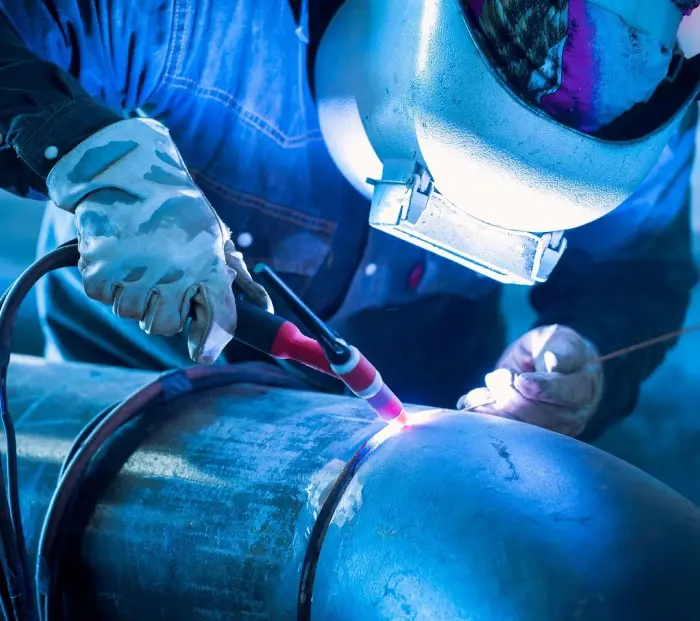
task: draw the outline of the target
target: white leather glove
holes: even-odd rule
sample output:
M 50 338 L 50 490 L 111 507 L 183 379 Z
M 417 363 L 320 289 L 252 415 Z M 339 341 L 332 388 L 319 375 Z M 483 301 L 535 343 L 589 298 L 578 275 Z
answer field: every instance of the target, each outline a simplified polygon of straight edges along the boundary
M 553 325 L 532 330 L 518 340 L 505 351 L 494 372 L 486 376 L 485 387 L 475 389 L 460 399 L 457 409 L 466 409 L 526 422 L 574 437 L 581 433 L 600 402 L 603 389 L 602 364 L 587 364 L 599 357 L 595 347 L 576 332 L 568 327 Z
M 59 207 L 75 214 L 81 258 L 79 265 L 86 293 L 90 298 L 111 305 L 118 316 L 138 320 L 142 329 L 148 333 L 171 336 L 182 330 L 189 316 L 193 316 L 188 335 L 190 357 L 197 362 L 210 363 L 216 360 L 235 333 L 237 316 L 232 283 L 245 293 L 252 302 L 271 309 L 270 301 L 264 289 L 253 281 L 240 253 L 236 252 L 228 230 L 191 177 L 166 128 L 151 119 L 130 119 L 109 126 L 87 139 L 57 162 L 46 180 L 50 198 Z

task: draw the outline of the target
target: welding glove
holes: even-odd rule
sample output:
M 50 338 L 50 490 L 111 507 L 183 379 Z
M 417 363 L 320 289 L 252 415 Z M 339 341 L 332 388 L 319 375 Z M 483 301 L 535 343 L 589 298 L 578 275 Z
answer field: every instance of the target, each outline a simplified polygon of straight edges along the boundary
M 81 257 L 79 264 L 85 291 L 90 298 L 111 305 L 116 316 L 140 321 L 140 328 L 148 333 L 170 336 L 180 332 L 191 316 L 188 339 L 190 356 L 195 361 L 208 364 L 216 360 L 235 332 L 237 316 L 232 283 L 254 303 L 267 308 L 272 308 L 265 290 L 255 283 L 230 238 L 230 233 L 190 175 L 166 128 L 151 119 L 130 119 L 109 126 L 88 138 L 57 162 L 47 178 L 49 197 L 60 208 L 74 213 Z
M 601 363 L 588 364 L 598 359 L 599 355 L 594 346 L 575 331 L 565 326 L 552 325 L 532 330 L 519 339 L 506 350 L 497 365 L 497 369 L 486 377 L 486 387 L 475 389 L 460 399 L 457 408 L 519 420 L 575 437 L 581 433 L 600 402 L 603 389 L 603 373 Z

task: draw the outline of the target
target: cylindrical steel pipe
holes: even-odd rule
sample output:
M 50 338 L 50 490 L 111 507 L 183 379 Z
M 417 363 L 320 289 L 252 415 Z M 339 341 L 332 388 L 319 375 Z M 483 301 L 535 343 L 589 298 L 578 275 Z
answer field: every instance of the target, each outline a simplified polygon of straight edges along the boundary
M 443 410 L 418 412 L 413 408 L 414 425 L 388 437 L 358 470 L 334 515 L 322 548 L 315 582 L 312 613 L 314 619 L 381 621 L 402 619 L 453 620 L 599 621 L 689 619 L 697 615 L 697 586 L 700 582 L 700 510 L 656 480 L 604 452 L 565 437 L 516 422 Z M 86 527 L 73 554 L 65 558 L 64 580 L 74 619 L 180 621 L 295 619 L 301 566 L 311 526 L 330 486 L 354 450 L 383 426 L 362 400 L 252 385 L 238 385 L 176 399 L 145 414 L 101 454 L 86 487 Z M 82 365 L 49 364 L 33 359 L 15 358 L 9 372 L 10 404 L 17 423 L 23 510 L 32 557 L 60 464 L 75 435 L 94 414 L 155 378 L 153 374 Z

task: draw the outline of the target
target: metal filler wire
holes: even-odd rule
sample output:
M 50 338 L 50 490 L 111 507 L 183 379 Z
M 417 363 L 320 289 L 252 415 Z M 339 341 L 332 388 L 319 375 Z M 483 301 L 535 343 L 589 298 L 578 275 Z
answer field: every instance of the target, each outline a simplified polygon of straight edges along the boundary
M 587 362 L 585 366 L 589 366 L 599 364 L 619 358 L 630 353 L 645 349 L 664 342 L 675 339 L 690 333 L 700 331 L 700 324 L 696 324 L 685 328 L 664 334 L 612 352 L 591 360 Z M 493 405 L 496 399 L 489 399 L 487 400 L 470 406 L 461 410 L 464 412 L 471 412 L 488 405 Z

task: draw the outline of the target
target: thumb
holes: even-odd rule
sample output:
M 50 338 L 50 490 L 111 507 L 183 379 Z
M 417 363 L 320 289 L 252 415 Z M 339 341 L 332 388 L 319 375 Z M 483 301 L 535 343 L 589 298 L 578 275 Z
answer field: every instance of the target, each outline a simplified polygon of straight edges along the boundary
M 190 356 L 193 361 L 204 364 L 211 364 L 217 360 L 226 346 L 232 339 L 236 329 L 237 315 L 234 296 L 230 288 L 222 295 L 218 296 L 205 286 L 200 285 L 197 292 L 192 299 L 192 320 L 189 327 L 188 346 Z
M 535 368 L 537 372 L 570 374 L 579 370 L 588 362 L 589 352 L 586 342 L 575 330 L 564 326 L 557 326 L 542 345 L 541 349 L 535 360 Z
M 254 281 L 244 262 L 242 254 L 236 250 L 232 241 L 228 240 L 224 246 L 224 253 L 227 266 L 235 272 L 235 277 L 233 286 L 243 292 L 252 303 L 264 308 L 270 312 L 274 312 L 271 300 L 263 287 Z

